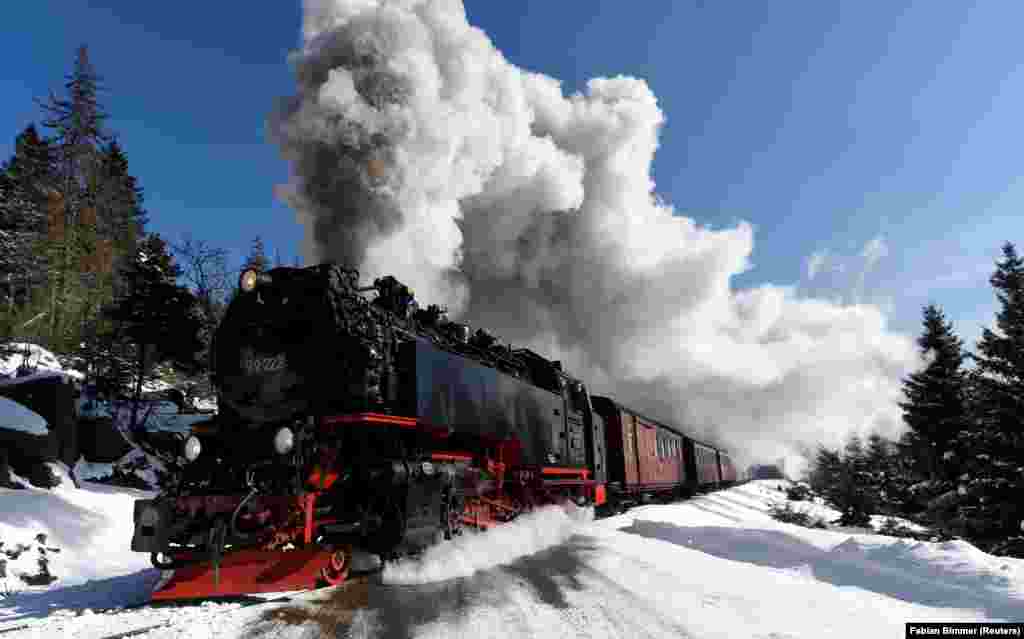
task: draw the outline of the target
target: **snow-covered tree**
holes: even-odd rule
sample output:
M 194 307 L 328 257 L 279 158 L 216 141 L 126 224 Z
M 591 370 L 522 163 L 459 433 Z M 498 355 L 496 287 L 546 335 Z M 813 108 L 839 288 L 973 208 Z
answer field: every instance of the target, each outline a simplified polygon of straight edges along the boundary
M 1000 305 L 994 329 L 984 329 L 973 358 L 977 365 L 972 375 L 974 427 L 960 437 L 960 448 L 967 452 L 959 469 L 960 501 L 959 511 L 969 535 L 981 541 L 999 543 L 1019 534 L 1024 512 L 1024 424 L 1021 417 L 1024 412 L 1024 263 L 1010 242 L 1003 246 L 1003 256 L 990 280 Z
M 829 505 L 842 513 L 838 524 L 850 526 L 866 526 L 877 509 L 877 488 L 874 483 L 869 463 L 869 459 L 859 435 L 852 435 L 848 440 L 842 452 L 822 447 L 818 449 L 809 478 L 809 483 L 813 491 L 824 498 Z
M 904 379 L 903 390 L 907 400 L 900 404 L 903 410 L 903 418 L 911 431 L 907 439 L 920 473 L 932 481 L 951 479 L 959 454 L 956 445 L 961 435 L 968 427 L 967 385 L 965 373 L 962 367 L 965 357 L 960 339 L 954 334 L 952 325 L 946 321 L 940 308 L 933 304 L 924 308 L 923 315 L 924 333 L 916 340 L 928 363 L 924 369 Z

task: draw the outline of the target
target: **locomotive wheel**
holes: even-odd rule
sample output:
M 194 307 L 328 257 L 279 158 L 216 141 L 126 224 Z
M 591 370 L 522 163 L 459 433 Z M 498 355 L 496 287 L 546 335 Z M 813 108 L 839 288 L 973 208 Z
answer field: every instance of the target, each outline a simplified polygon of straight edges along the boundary
M 325 567 L 321 569 L 321 576 L 329 586 L 336 586 L 345 582 L 348 577 L 351 565 L 352 549 L 351 545 L 344 545 L 332 553 Z
M 462 534 L 463 523 L 462 518 L 463 512 L 465 507 L 464 500 L 456 497 L 447 496 L 443 499 L 441 508 L 442 516 L 442 535 L 445 540 L 450 540 Z

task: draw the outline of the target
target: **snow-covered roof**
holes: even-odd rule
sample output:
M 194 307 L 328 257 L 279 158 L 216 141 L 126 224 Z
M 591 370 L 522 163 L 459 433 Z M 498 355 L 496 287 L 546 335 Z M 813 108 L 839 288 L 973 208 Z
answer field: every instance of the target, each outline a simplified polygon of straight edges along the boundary
M 14 401 L 4 397 L 0 397 L 0 428 L 9 430 L 13 430 L 39 436 L 46 436 L 48 432 L 47 423 L 45 419 L 30 409 Z

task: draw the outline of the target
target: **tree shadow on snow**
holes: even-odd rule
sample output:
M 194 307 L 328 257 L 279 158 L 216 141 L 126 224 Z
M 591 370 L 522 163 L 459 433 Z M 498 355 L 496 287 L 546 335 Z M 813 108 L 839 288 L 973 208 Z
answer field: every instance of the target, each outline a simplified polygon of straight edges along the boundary
M 378 578 L 353 579 L 347 584 L 331 591 L 325 598 L 307 604 L 278 607 L 265 613 L 260 622 L 250 627 L 248 638 L 253 639 L 280 635 L 281 626 L 317 625 L 323 637 L 379 637 L 383 639 L 404 639 L 415 635 L 418 629 L 437 622 L 449 623 L 468 618 L 477 610 L 495 609 L 507 604 L 513 591 L 524 587 L 540 601 L 556 609 L 570 608 L 566 593 L 585 589 L 580 575 L 591 570 L 586 565 L 590 556 L 598 550 L 594 539 L 577 534 L 564 543 L 504 565 L 476 572 L 472 576 L 418 585 L 382 584 Z M 503 614 L 503 631 L 510 635 L 528 634 L 529 619 L 515 620 L 515 613 Z
M 747 530 L 723 527 L 688 527 L 653 521 L 635 520 L 634 524 L 618 529 L 622 532 L 664 541 L 726 559 L 781 569 L 809 567 L 815 579 L 837 586 L 859 588 L 908 602 L 934 607 L 969 608 L 981 611 L 989 617 L 1012 620 L 1024 618 L 1024 602 L 1011 592 L 1009 578 L 987 573 L 960 574 L 913 554 L 916 543 L 900 543 L 874 548 L 861 547 L 851 539 L 826 552 L 794 536 L 778 530 Z

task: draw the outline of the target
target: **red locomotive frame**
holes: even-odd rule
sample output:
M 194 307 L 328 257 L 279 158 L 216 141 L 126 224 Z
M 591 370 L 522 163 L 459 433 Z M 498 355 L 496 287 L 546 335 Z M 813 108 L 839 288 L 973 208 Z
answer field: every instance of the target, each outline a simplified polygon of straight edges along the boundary
M 332 453 L 327 450 L 310 472 L 306 484 L 308 491 L 296 496 L 262 496 L 254 498 L 256 517 L 275 522 L 273 539 L 265 547 L 235 550 L 212 562 L 206 560 L 210 557 L 185 550 L 169 552 L 173 561 L 183 564 L 153 592 L 152 600 L 171 600 L 305 589 L 343 583 L 348 577 L 352 554 L 352 547 L 324 547 L 315 543 L 318 529 L 338 522 L 333 518 L 316 518 L 317 501 L 339 478 Z M 438 450 L 430 454 L 431 462 L 464 464 L 481 475 L 464 500 L 464 509 L 458 516 L 462 525 L 485 530 L 541 505 L 558 503 L 570 499 L 577 503 L 599 506 L 606 502 L 605 484 L 591 479 L 590 468 L 521 466 L 517 464 L 517 442 L 497 442 L 495 458 L 460 451 Z M 419 423 L 417 419 L 376 413 L 361 413 L 327 417 L 320 420 L 319 428 L 323 430 L 342 427 L 389 427 L 429 433 L 440 439 L 447 431 Z M 231 514 L 246 499 L 245 495 L 178 496 L 174 501 L 174 511 L 193 514 L 202 510 L 207 516 Z M 295 546 L 286 550 L 268 548 L 286 544 Z

